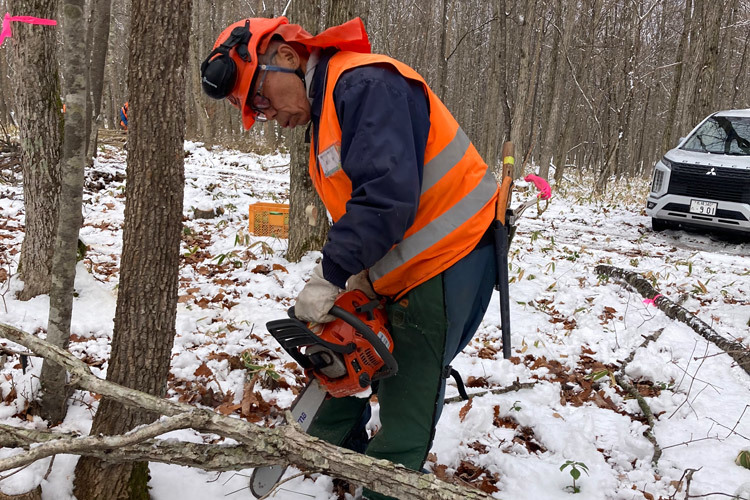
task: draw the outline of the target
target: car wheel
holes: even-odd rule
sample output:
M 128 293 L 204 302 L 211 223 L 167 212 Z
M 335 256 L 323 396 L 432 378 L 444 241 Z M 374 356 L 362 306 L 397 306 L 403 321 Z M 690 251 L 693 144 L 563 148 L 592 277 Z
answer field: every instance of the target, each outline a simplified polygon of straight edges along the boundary
M 652 229 L 657 232 L 672 228 L 673 226 L 671 222 L 663 219 L 653 218 L 652 216 Z

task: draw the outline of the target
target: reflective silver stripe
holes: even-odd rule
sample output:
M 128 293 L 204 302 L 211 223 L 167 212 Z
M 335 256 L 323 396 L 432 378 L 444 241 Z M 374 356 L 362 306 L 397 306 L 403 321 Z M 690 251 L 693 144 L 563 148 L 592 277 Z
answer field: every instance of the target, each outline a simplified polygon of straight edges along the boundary
M 453 139 L 433 158 L 424 166 L 424 171 L 421 193 L 424 193 L 433 186 L 461 160 L 465 154 L 471 143 L 468 137 L 459 126 Z
M 451 208 L 417 232 L 399 243 L 374 265 L 370 269 L 370 276 L 372 281 L 376 281 L 431 247 L 475 215 L 492 197 L 498 188 L 496 178 L 488 167 L 485 175 L 476 187 Z

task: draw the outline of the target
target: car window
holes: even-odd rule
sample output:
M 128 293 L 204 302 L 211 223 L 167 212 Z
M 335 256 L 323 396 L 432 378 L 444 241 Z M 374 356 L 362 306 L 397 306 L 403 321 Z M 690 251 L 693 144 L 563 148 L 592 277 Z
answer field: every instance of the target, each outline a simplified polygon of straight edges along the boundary
M 704 122 L 688 139 L 681 149 L 691 151 L 733 155 L 750 155 L 750 118 L 742 117 L 714 116 Z

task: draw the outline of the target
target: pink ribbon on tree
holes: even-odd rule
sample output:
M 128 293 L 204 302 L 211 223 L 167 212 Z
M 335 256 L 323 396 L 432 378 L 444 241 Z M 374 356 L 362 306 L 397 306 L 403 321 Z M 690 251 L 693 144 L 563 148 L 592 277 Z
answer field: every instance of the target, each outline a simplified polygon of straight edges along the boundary
M 652 305 L 656 306 L 656 302 L 655 304 L 656 299 L 662 296 L 661 294 L 657 294 L 651 299 L 645 299 L 644 298 L 643 303 L 647 305 Z
M 12 35 L 11 26 L 11 22 L 21 22 L 30 24 L 45 25 L 56 25 L 58 21 L 50 19 L 40 18 L 29 16 L 10 16 L 10 14 L 6 12 L 2 24 L 2 29 L 0 32 L 0 46 L 6 38 L 10 38 Z
M 528 182 L 533 182 L 536 187 L 540 192 L 537 197 L 543 200 L 551 199 L 551 188 L 547 181 L 540 177 L 533 174 L 529 174 L 523 179 Z

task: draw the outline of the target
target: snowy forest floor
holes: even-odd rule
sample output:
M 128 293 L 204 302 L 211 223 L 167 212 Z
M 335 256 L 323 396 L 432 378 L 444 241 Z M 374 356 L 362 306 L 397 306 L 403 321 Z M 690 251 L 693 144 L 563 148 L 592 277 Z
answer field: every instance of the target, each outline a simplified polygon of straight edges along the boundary
M 500 340 L 498 299 L 496 294 L 473 341 L 453 363 L 473 394 L 506 387 L 518 381 L 528 388 L 446 404 L 426 466 L 441 477 L 476 486 L 503 499 L 683 499 L 689 486 L 690 498 L 750 497 L 750 471 L 734 464 L 739 451 L 750 449 L 750 377 L 724 353 L 623 286 L 597 277 L 593 267 L 605 263 L 642 273 L 664 295 L 681 304 L 725 337 L 750 345 L 750 241 L 685 231 L 652 232 L 644 211 L 647 183 L 643 180 L 613 183 L 604 198 L 591 197 L 588 178 L 569 178 L 540 217 L 532 206 L 520 222 L 510 255 L 513 358 L 504 361 Z M 264 425 L 276 425 L 305 381 L 297 364 L 266 334 L 265 322 L 284 317 L 321 254 L 310 253 L 297 264 L 285 261 L 286 240 L 248 234 L 248 205 L 258 201 L 281 203 L 288 202 L 288 156 L 258 156 L 187 142 L 185 212 L 176 335 L 167 396 Z M 86 174 L 82 239 L 90 248 L 78 268 L 70 350 L 103 377 L 106 373 L 115 310 L 123 217 L 126 153 L 118 147 L 103 146 L 94 169 Z M 0 321 L 44 336 L 50 300 L 45 295 L 22 303 L 14 295 L 23 287 L 16 274 L 25 218 L 19 174 L 4 169 L 0 178 Z M 249 471 L 217 474 L 175 466 L 151 464 L 153 499 L 253 498 L 246 486 Z M 0 422 L 39 429 L 47 424 L 26 412 L 37 388 L 42 359 L 33 357 L 24 373 L 17 357 L 5 358 L 0 379 Z M 45 499 L 71 499 L 75 456 L 59 456 L 51 468 L 45 459 L 0 482 L 5 493 L 23 492 L 41 482 Z M 636 352 L 625 372 L 656 415 L 654 434 L 664 452 L 656 468 L 652 464 L 653 447 L 643 434 L 647 426 L 637 401 L 616 385 L 613 375 L 632 352 Z M 352 497 L 335 491 L 330 478 L 317 475 L 287 481 L 272 499 L 326 499 Z M 87 433 L 98 401 L 90 393 L 76 392 L 61 430 Z M 567 460 L 584 464 L 587 469 L 576 483 L 581 493 L 572 493 L 571 467 L 560 470 Z M 261 367 L 261 374 L 279 373 L 278 382 L 269 376 L 249 385 L 247 364 Z M 210 442 L 214 437 L 181 430 L 164 437 Z M 195 210 L 221 212 L 213 219 L 195 219 Z M 517 201 L 533 194 L 521 181 Z M 659 332 L 659 339 L 641 348 L 644 338 Z M 369 430 L 378 431 L 376 406 Z M 451 379 L 446 397 L 458 394 Z M 686 469 L 696 469 L 688 486 Z M 0 457 L 14 452 L 3 448 Z

